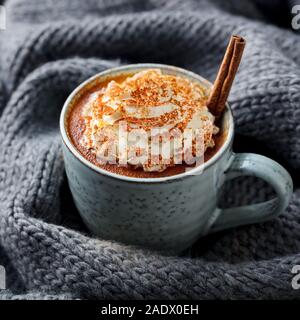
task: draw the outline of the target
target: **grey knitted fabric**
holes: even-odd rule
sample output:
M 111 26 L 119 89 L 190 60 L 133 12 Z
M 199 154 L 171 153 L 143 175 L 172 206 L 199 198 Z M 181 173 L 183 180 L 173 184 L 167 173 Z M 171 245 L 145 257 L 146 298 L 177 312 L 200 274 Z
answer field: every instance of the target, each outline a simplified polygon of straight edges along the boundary
M 0 116 L 0 263 L 7 268 L 7 290 L 0 292 L 1 299 L 84 299 L 88 298 L 137 299 L 157 298 L 234 299 L 298 298 L 300 291 L 291 289 L 292 267 L 300 262 L 300 193 L 297 175 L 300 167 L 300 40 L 298 33 L 269 24 L 251 1 L 149 0 L 59 0 L 9 0 L 5 3 L 7 12 L 7 29 L 0 32 Z M 293 174 L 296 189 L 287 211 L 274 221 L 230 230 L 200 239 L 185 256 L 174 257 L 95 238 L 85 229 L 74 206 L 66 180 L 60 145 L 58 118 L 63 102 L 75 86 L 90 76 L 104 69 L 121 64 L 141 62 L 157 62 L 177 65 L 194 71 L 211 80 L 215 76 L 231 33 L 241 34 L 248 40 L 245 55 L 230 97 L 238 133 L 255 139 L 261 153 L 267 152 L 287 166 Z M 227 188 L 227 205 L 265 199 L 272 193 L 262 181 L 240 180 Z M 245 148 L 248 141 L 241 138 L 239 145 Z

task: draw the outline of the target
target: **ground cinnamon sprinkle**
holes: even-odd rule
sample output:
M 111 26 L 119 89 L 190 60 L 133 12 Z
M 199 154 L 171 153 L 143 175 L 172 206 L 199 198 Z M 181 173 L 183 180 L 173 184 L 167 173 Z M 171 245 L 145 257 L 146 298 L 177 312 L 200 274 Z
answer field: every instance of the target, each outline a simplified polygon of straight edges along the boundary
M 164 74 L 158 69 L 149 69 L 140 72 L 130 77 L 126 78 L 123 82 L 119 83 L 112 81 L 104 88 L 97 93 L 90 103 L 87 104 L 83 114 L 86 126 L 82 143 L 86 145 L 93 153 L 103 149 L 105 145 L 110 146 L 116 144 L 118 127 L 121 121 L 126 121 L 128 132 L 137 129 L 142 129 L 148 131 L 154 128 L 162 128 L 170 132 L 175 129 L 179 129 L 182 133 L 187 127 L 193 130 L 201 128 L 204 130 L 205 148 L 214 146 L 213 136 L 218 130 L 214 124 L 214 117 L 207 109 L 206 104 L 208 97 L 208 90 L 199 84 L 178 76 Z M 143 164 L 144 171 L 154 170 L 160 171 L 166 169 L 165 159 L 160 158 L 163 165 L 157 164 L 153 167 L 149 161 Z M 140 146 L 136 146 L 136 154 L 143 154 L 144 150 Z M 128 152 L 135 147 L 131 145 L 126 152 Z M 159 143 L 163 142 L 164 137 L 162 137 Z M 171 158 L 170 165 L 174 165 Z M 173 150 L 172 158 L 176 150 Z M 105 134 L 106 139 L 102 138 Z

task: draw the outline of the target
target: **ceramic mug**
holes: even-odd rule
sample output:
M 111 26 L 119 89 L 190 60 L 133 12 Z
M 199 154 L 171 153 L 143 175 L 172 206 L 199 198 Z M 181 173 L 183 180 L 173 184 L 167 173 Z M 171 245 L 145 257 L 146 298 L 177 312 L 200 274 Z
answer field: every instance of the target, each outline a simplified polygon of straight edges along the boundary
M 91 232 L 102 239 L 108 239 L 174 253 L 179 253 L 193 244 L 200 237 L 221 230 L 242 225 L 261 222 L 274 218 L 286 208 L 290 199 L 293 187 L 291 177 L 285 169 L 275 161 L 260 155 L 247 153 L 241 154 L 235 154 L 232 150 L 232 145 L 234 134 L 234 125 L 232 113 L 228 104 L 222 118 L 221 130 L 228 132 L 222 146 L 214 156 L 206 162 L 191 170 L 177 175 L 157 178 L 137 178 L 120 175 L 107 171 L 96 166 L 84 158 L 71 142 L 66 128 L 68 114 L 77 98 L 86 88 L 111 77 L 135 73 L 147 68 L 160 68 L 163 73 L 179 75 L 198 82 L 207 87 L 212 86 L 209 82 L 198 75 L 183 69 L 171 66 L 155 64 L 136 64 L 119 67 L 102 72 L 92 77 L 83 83 L 72 92 L 65 103 L 61 113 L 60 126 L 65 167 L 73 199 L 84 222 Z M 219 191 L 226 180 L 243 175 L 255 176 L 264 180 L 273 187 L 277 195 L 274 199 L 261 203 L 226 209 L 222 209 L 217 207 Z

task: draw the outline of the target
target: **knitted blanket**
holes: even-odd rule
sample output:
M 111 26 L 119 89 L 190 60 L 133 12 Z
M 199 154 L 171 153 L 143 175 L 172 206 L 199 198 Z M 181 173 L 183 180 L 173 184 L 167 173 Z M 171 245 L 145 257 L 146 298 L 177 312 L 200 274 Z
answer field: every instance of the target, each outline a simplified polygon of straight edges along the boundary
M 291 286 L 293 265 L 300 265 L 300 194 L 299 183 L 300 151 L 300 33 L 269 23 L 256 1 L 160 0 L 60 0 L 7 0 L 5 3 L 7 26 L 0 34 L 0 263 L 6 270 L 7 290 L 0 290 L 1 299 L 93 299 L 237 299 L 298 298 L 300 293 Z M 284 165 L 293 176 L 295 188 L 291 203 L 286 211 L 274 221 L 224 231 L 201 239 L 183 256 L 166 255 L 93 237 L 85 228 L 73 203 L 64 170 L 58 125 L 60 110 L 69 93 L 81 82 L 92 75 L 108 68 L 122 64 L 142 62 L 155 62 L 175 65 L 191 70 L 213 81 L 222 58 L 231 33 L 239 34 L 247 39 L 247 48 L 229 99 L 234 113 L 237 135 L 236 150 L 257 151 L 270 156 Z M 224 193 L 225 205 L 260 201 L 272 196 L 272 192 L 261 180 L 239 179 L 227 187 Z

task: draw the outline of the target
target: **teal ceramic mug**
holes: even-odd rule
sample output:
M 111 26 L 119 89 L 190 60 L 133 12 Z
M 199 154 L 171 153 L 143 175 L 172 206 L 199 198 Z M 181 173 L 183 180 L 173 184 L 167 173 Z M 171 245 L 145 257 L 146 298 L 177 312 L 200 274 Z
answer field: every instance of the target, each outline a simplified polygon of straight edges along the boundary
M 213 157 L 201 165 L 187 172 L 172 176 L 157 178 L 133 178 L 106 171 L 96 166 L 84 158 L 73 145 L 69 137 L 67 130 L 68 115 L 77 97 L 88 87 L 115 76 L 130 74 L 149 68 L 160 68 L 163 73 L 180 75 L 200 83 L 210 88 L 211 84 L 200 76 L 186 70 L 171 66 L 154 64 L 136 64 L 111 69 L 96 75 L 86 81 L 73 91 L 65 103 L 61 113 L 60 126 L 64 159 L 67 176 L 74 201 L 83 220 L 92 233 L 101 238 L 123 242 L 127 244 L 143 246 L 176 254 L 191 246 L 198 238 L 212 232 L 243 225 L 261 222 L 274 218 L 286 208 L 290 199 L 293 187 L 291 177 L 285 169 L 275 161 L 260 155 L 247 153 L 241 154 L 235 154 L 232 150 L 232 145 L 234 134 L 234 124 L 232 114 L 228 104 L 222 118 L 221 130 L 226 134 L 226 138 L 222 146 Z M 244 175 L 254 176 L 264 180 L 273 187 L 277 195 L 274 199 L 261 203 L 226 209 L 218 208 L 218 197 L 220 189 L 226 180 Z

